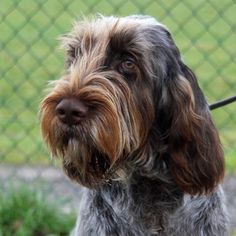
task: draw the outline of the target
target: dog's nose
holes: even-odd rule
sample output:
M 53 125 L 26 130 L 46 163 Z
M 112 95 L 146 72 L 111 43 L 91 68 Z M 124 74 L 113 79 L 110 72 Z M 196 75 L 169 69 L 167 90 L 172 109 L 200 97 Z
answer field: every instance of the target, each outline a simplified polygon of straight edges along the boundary
M 61 100 L 57 106 L 56 107 L 56 114 L 61 121 L 66 124 L 71 125 L 75 125 L 79 123 L 82 119 L 86 117 L 88 111 L 88 107 L 82 102 L 79 100 L 75 98 L 66 98 L 62 100 Z

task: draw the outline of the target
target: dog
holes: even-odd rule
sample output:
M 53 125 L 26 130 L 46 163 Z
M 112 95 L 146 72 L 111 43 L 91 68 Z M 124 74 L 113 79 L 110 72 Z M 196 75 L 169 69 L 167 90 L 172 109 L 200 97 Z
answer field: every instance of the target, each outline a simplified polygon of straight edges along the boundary
M 224 176 L 224 159 L 218 133 L 213 123 L 207 102 L 198 84 L 196 76 L 183 61 L 179 51 L 168 29 L 153 18 L 148 16 L 134 15 L 120 18 L 100 16 L 75 23 L 72 31 L 60 38 L 66 53 L 66 71 L 62 78 L 52 83 L 52 89 L 41 103 L 41 124 L 42 134 L 53 156 L 61 158 L 63 169 L 68 177 L 84 186 L 76 226 L 72 233 L 73 236 L 149 236 L 153 235 L 172 236 L 221 236 L 228 235 L 228 221 L 221 184 Z

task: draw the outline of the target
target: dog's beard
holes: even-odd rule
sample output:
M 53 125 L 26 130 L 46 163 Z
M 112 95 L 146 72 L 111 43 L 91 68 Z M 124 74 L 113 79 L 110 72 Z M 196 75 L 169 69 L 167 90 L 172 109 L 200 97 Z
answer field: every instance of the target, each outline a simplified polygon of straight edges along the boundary
M 70 178 L 75 180 L 85 186 L 90 187 L 94 187 L 109 178 L 108 175 L 111 166 L 111 162 L 106 154 L 99 151 L 93 144 L 93 147 L 87 139 L 86 143 L 79 138 L 75 136 L 69 139 L 64 147 L 64 155 L 62 155 L 63 163 L 63 167 L 66 173 Z
M 114 123 L 114 118 L 113 121 L 107 119 L 99 121 L 97 116 L 96 119 L 83 122 L 80 126 L 68 127 L 57 122 L 56 127 L 52 127 L 52 131 L 56 140 L 58 140 L 57 147 L 55 155 L 61 157 L 63 161 L 63 166 L 68 176 L 86 186 L 93 186 L 111 177 L 110 175 L 117 161 L 121 155 L 122 150 L 128 148 L 123 146 L 117 141 L 121 140 L 122 132 L 117 133 L 120 125 Z

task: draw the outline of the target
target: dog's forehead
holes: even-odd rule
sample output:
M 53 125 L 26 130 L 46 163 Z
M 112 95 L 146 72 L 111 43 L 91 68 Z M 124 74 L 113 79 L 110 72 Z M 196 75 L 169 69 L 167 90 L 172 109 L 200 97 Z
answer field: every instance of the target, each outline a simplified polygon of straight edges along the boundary
M 142 31 L 148 28 L 158 27 L 163 28 L 168 31 L 168 29 L 162 24 L 152 17 L 148 16 L 140 15 L 130 15 L 132 16 L 123 17 L 105 16 L 101 16 L 88 20 L 79 21 L 74 24 L 73 32 L 75 36 L 79 39 L 86 37 L 102 38 L 104 40 L 111 37 L 116 34 L 123 33 L 127 35 L 128 32 L 133 33 L 137 33 Z

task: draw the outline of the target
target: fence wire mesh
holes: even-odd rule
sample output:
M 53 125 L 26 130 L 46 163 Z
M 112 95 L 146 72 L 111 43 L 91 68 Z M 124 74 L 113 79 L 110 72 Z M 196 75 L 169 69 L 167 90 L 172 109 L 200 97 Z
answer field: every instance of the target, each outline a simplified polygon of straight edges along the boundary
M 43 145 L 39 129 L 38 109 L 40 101 L 45 94 L 44 90 L 47 85 L 47 81 L 56 79 L 62 74 L 64 65 L 63 53 L 58 48 L 57 37 L 70 29 L 73 21 L 84 15 L 91 15 L 97 13 L 108 15 L 150 14 L 169 27 L 186 63 L 197 73 L 201 86 L 210 103 L 236 93 L 236 68 L 235 64 L 236 52 L 236 0 L 207 0 L 191 1 L 187 0 L 179 1 L 149 0 L 145 1 L 139 0 L 83 0 L 72 0 L 68 1 L 58 0 L 41 0 L 37 1 L 27 0 L 1 0 L 0 9 L 1 49 L 0 53 L 1 57 L 0 70 L 1 74 L 0 85 L 0 131 L 1 135 L 0 144 L 0 165 L 51 165 L 49 155 Z M 236 127 L 235 104 L 213 111 L 214 118 L 220 133 L 226 156 L 226 160 L 233 160 L 236 156 Z

